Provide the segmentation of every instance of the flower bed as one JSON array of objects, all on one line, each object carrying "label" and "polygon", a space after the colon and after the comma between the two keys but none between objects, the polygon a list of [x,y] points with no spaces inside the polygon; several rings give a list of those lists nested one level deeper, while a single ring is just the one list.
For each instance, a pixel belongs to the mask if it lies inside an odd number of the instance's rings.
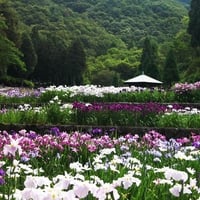
[{"label": "flower bed", "polygon": [[24,103],[35,103],[39,104],[43,103],[47,103],[56,96],[64,102],[72,102],[76,101],[89,102],[157,102],[161,103],[172,102],[180,102],[200,103],[200,91],[199,82],[191,84],[186,83],[182,84],[175,84],[171,90],[156,89],[152,89],[137,87],[115,87],[111,86],[107,87],[102,87],[94,85],[76,86],[69,87],[65,86],[52,86],[45,88],[29,89],[21,88],[10,88],[5,91],[0,91],[0,103],[11,103],[15,102],[23,104]]},{"label": "flower bed", "polygon": [[33,124],[42,125],[46,124],[53,125],[81,125],[112,126],[116,126],[157,127],[165,127],[188,128],[199,128],[200,126],[199,122],[200,118],[200,110],[196,108],[184,107],[178,104],[167,105],[155,103],[128,103],[87,103],[75,102],[72,104],[61,104],[61,101],[56,97],[48,104],[38,107],[33,107],[29,104],[20,105],[16,108],[10,108],[6,109],[6,107],[2,108],[0,114],[0,124]]},{"label": "flower bed", "polygon": [[[197,82],[194,87],[190,85],[191,90],[185,91],[185,85],[173,91],[155,90],[150,90],[139,88],[117,88],[111,87],[101,88],[96,86],[52,87],[34,91],[21,96],[21,89],[18,93],[12,90],[4,96],[0,96],[0,103],[10,103],[10,105],[1,105],[0,124],[8,127],[9,131],[1,131],[0,138],[0,199],[13,200],[58,200],[65,199],[76,200],[80,199],[95,200],[142,200],[164,200],[168,199],[173,200],[177,199],[186,200],[200,200],[200,167],[199,163],[200,159],[199,107],[186,106],[176,103],[181,102],[189,103],[188,99],[192,97],[190,102],[199,103],[199,89]],[[151,126],[164,129],[165,135],[151,129]],[[58,124],[63,130],[53,127],[49,130],[47,128]],[[27,128],[29,124],[29,129],[19,130],[20,126]],[[163,104],[163,102],[177,102],[169,104]],[[40,133],[35,131],[41,128]],[[17,104],[30,102],[30,104]],[[168,127],[172,127],[171,131]]]},{"label": "flower bed", "polygon": [[76,109],[75,117],[74,121],[78,124],[106,125],[129,126],[134,126],[139,127],[137,126],[156,127],[166,127],[199,128],[200,126],[199,122],[200,118],[200,111],[194,107],[193,109],[188,107],[183,109],[183,107],[177,104],[171,105],[166,105],[155,103],[134,104],[126,103],[95,103],[91,104],[78,102],[73,103],[73,108]]},{"label": "flower bed", "polygon": [[11,135],[4,131],[1,132],[0,139],[1,158],[0,165],[0,194],[2,199],[14,199],[18,200],[25,199],[41,200],[46,199],[97,199],[101,200],[106,199],[127,199],[131,200],[152,199],[156,200],[173,199],[179,199],[184,200],[200,198],[200,183],[199,174],[200,168],[199,164],[200,154],[200,135],[193,134],[188,138],[171,139],[167,140],[164,136],[153,130],[140,137],[137,135],[128,134],[114,139],[105,133],[101,136],[97,137],[89,133],[81,133],[76,131],[71,133],[61,132],[58,128],[53,128],[48,135],[41,135],[31,131],[22,130]]}]

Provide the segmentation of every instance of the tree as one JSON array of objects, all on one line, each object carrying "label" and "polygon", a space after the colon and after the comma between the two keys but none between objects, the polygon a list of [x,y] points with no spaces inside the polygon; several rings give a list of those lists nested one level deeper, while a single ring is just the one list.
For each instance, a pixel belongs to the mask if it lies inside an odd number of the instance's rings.
[{"label": "tree", "polygon": [[189,14],[189,18],[188,33],[191,34],[191,45],[194,47],[200,47],[200,1],[198,0],[192,0],[191,2]]},{"label": "tree", "polygon": [[71,85],[75,85],[73,84],[79,85],[83,83],[83,73],[85,72],[86,68],[86,55],[82,44],[80,40],[78,39],[74,41],[73,41],[71,45],[68,50],[68,53],[66,63],[67,71],[67,76],[68,84]]},{"label": "tree", "polygon": [[37,30],[35,28],[33,35],[32,34],[32,39],[34,42],[35,47],[38,60],[37,64],[35,67],[34,73],[32,74],[32,78],[38,81],[43,83],[46,82],[46,83],[59,84],[61,83],[61,79],[60,75],[63,74],[62,69],[62,65],[64,65],[64,61],[61,58],[63,50],[63,41],[55,34],[48,30],[43,31]]},{"label": "tree", "polygon": [[120,78],[123,80],[124,80],[128,79],[136,74],[136,68],[131,66],[129,63],[122,62],[118,64],[113,70],[114,70],[120,74]]},{"label": "tree", "polygon": [[25,62],[27,71],[26,72],[26,76],[29,76],[34,70],[37,63],[37,57],[33,43],[30,36],[27,32],[24,32],[22,35],[22,43],[20,48],[24,56],[23,57],[23,61]]},{"label": "tree", "polygon": [[147,37],[146,39],[145,37],[143,48],[141,59],[141,63],[139,67],[140,74],[141,72],[145,72],[144,73],[155,78],[159,78],[159,73],[157,65],[158,65],[157,59],[158,59],[157,47],[156,43],[151,40]]},{"label": "tree", "polygon": [[170,87],[173,83],[179,81],[179,75],[177,67],[176,59],[175,58],[173,49],[170,49],[166,57],[166,59],[163,71],[163,81],[165,85]]},{"label": "tree", "polygon": [[6,76],[7,74],[8,69],[10,66],[11,65],[15,65],[21,70],[25,70],[25,66],[23,61],[21,59],[22,53],[16,48],[14,43],[7,38],[5,31],[7,28],[4,17],[0,16],[0,76]]},{"label": "tree", "polygon": [[93,76],[92,80],[92,84],[104,86],[112,86],[110,85],[118,86],[120,81],[119,78],[119,74],[117,72],[107,69],[103,70],[102,70],[98,72],[94,75]]},{"label": "tree", "polygon": [[20,39],[19,24],[19,20],[18,16],[16,12],[10,5],[10,4],[9,0],[0,0],[0,14],[5,18],[5,22],[7,27],[5,31],[7,38],[14,43],[17,48],[21,47],[20,46]]},{"label": "tree", "polygon": [[35,67],[37,63],[37,56],[31,39],[29,34],[26,32],[25,31],[22,35],[22,41],[20,49],[23,54],[23,55],[22,59],[25,64],[26,69],[25,73],[24,71],[19,71],[17,68],[13,67],[9,70],[9,75],[14,76],[24,77],[28,78],[31,73],[33,72]]},{"label": "tree", "polygon": [[197,56],[194,58],[193,59],[190,65],[186,71],[185,72],[185,77],[184,81],[187,82],[197,82],[199,81],[200,73],[200,57],[198,56]]},{"label": "tree", "polygon": [[[186,31],[187,30],[181,30],[176,35],[173,44],[174,48],[175,46],[174,52],[176,56],[176,60],[179,65],[187,66],[186,69],[188,66],[188,65],[191,61],[194,56],[193,53],[193,49],[190,44],[191,37],[190,36]],[[185,70],[184,68],[183,70]]]}]

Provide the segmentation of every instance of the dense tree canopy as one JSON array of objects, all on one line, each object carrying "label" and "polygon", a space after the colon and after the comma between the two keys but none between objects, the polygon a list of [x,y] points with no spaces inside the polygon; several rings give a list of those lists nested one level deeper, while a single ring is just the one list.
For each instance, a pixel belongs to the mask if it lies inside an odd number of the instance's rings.
[{"label": "dense tree canopy", "polygon": [[157,44],[152,40],[147,37],[144,41],[143,50],[141,58],[141,63],[139,68],[139,72],[142,73],[144,73],[155,78],[159,79],[160,77],[158,69],[158,55]]},{"label": "dense tree canopy", "polygon": [[24,54],[23,58],[22,58],[26,65],[26,75],[28,76],[32,73],[33,73],[34,70],[37,63],[37,56],[32,40],[30,35],[26,32],[25,31],[22,35],[22,40],[20,49],[23,53]]},{"label": "dense tree canopy", "polygon": [[60,1],[70,8],[75,12],[82,14],[83,13],[87,15],[88,17],[93,19],[103,26],[107,31],[112,33],[116,35],[122,39],[129,47],[133,47],[136,44],[142,44],[142,39],[147,35],[156,38],[157,41],[161,42],[169,38],[177,32],[177,28],[181,28],[180,19],[186,12],[185,8],[181,6],[176,1],[172,0],[159,0],[154,1],[150,0],[139,1],[135,0],[129,1],[131,0],[119,1],[121,0],[109,1],[98,1],[98,3],[95,1],[89,1],[85,0],[81,1],[74,1],[67,0],[63,1]]},{"label": "dense tree canopy", "polygon": [[167,55],[163,71],[163,81],[165,85],[169,87],[170,86],[172,86],[172,84],[178,82],[179,80],[179,76],[176,60],[173,49],[170,49]]},{"label": "dense tree canopy", "polygon": [[200,1],[198,0],[191,0],[191,5],[189,13],[189,20],[190,18],[189,22],[188,31],[191,35],[191,45],[194,47],[200,47]]},{"label": "dense tree canopy", "polygon": [[[22,54],[16,46],[14,42],[9,39],[16,39],[15,37],[11,37],[11,36],[15,35],[10,33],[13,33],[12,28],[7,25],[7,21],[8,21],[6,17],[8,17],[9,14],[9,19],[10,19],[14,18],[12,10],[10,8],[10,15],[9,13],[8,9],[7,11],[8,6],[6,2],[2,1],[0,1],[0,76],[4,76],[7,75],[7,72],[10,66],[14,66],[18,69],[21,70],[25,70],[25,66],[22,60],[21,61]],[[3,14],[7,13],[6,14],[6,15]]]},{"label": "dense tree canopy", "polygon": [[[0,47],[5,49],[6,55],[0,52],[0,62],[2,74],[6,74],[23,78],[30,78],[34,81],[45,82],[55,84],[69,84],[100,83],[101,76],[108,82],[117,85],[128,79],[138,74],[138,66],[141,74],[141,67],[145,67],[145,73],[156,78],[160,77],[164,68],[168,50],[172,47],[176,56],[181,79],[187,81],[188,76],[193,81],[198,77],[189,76],[189,72],[193,71],[192,66],[198,66],[198,59],[194,59],[189,42],[191,36],[185,32],[189,23],[182,23],[187,18],[188,12],[188,7],[190,0],[145,0],[141,1],[135,0],[103,0],[99,1],[89,0],[45,0],[41,1],[37,0],[0,0],[1,5],[0,8],[3,17],[0,21],[1,31]],[[143,47],[143,42],[148,35],[150,39],[149,49]],[[26,73],[19,70],[25,62]],[[3,59],[5,56],[9,59]],[[150,55],[149,58],[145,54]]]},{"label": "dense tree canopy", "polygon": [[52,35],[50,31],[44,31],[46,32],[39,31],[35,28],[33,31],[32,37],[34,42],[35,50],[37,55],[37,59],[38,61],[33,74],[32,78],[40,82],[46,82],[50,83],[59,84],[64,80],[63,75],[65,75],[63,72],[63,66],[65,62],[65,60],[64,60],[67,55],[67,46],[62,39],[57,35]]},{"label": "dense tree canopy", "polygon": [[67,61],[66,66],[67,70],[68,84],[71,85],[78,85],[83,84],[83,73],[85,72],[86,68],[86,57],[83,46],[79,39],[75,40],[75,42],[74,40],[69,48],[67,56]]}]

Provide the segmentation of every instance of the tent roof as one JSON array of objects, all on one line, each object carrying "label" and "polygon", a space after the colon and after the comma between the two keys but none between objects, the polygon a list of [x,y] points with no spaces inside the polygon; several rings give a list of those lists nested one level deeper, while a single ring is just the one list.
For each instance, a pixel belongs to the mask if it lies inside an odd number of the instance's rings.
[{"label": "tent roof", "polygon": [[135,84],[133,83],[139,84],[139,83],[154,84],[162,84],[162,82],[146,75],[144,74],[137,76],[126,81],[123,82],[129,84]]}]

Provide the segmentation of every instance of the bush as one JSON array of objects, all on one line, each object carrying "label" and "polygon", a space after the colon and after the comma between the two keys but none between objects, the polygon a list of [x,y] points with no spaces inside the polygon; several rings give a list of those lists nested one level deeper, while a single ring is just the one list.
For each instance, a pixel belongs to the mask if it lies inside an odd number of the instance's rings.
[{"label": "bush", "polygon": [[31,81],[20,78],[17,78],[9,76],[4,76],[0,77],[0,83],[7,86],[11,86],[16,87],[23,86],[32,88],[34,87],[34,83]]}]

